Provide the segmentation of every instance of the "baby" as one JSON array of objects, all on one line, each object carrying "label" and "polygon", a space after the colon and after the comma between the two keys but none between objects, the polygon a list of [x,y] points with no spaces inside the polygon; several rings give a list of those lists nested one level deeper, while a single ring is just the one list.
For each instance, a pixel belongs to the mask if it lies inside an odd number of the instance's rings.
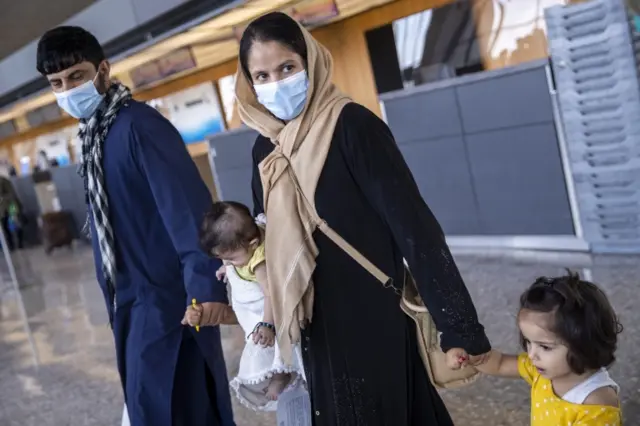
[{"label": "baby", "polygon": [[205,252],[223,261],[223,266],[217,273],[217,278],[228,282],[231,292],[232,308],[239,323],[248,337],[241,357],[238,375],[231,382],[231,386],[242,403],[253,409],[269,411],[275,410],[278,397],[286,388],[295,385],[302,376],[301,363],[298,358],[294,365],[284,365],[276,343],[276,331],[270,300],[265,255],[265,220],[255,221],[246,205],[234,202],[215,202],[205,217],[201,227],[201,245]]},{"label": "baby", "polygon": [[[614,361],[618,335],[622,328],[606,296],[596,285],[582,280],[575,274],[554,278],[540,278],[521,296],[518,322],[522,346],[525,352],[517,356],[504,354],[493,350],[481,364],[474,367],[486,374],[505,377],[522,377],[531,387],[531,426],[554,425],[619,426],[622,422],[618,393],[619,387],[610,377],[607,369]],[[466,364],[469,357],[463,349],[452,349],[447,352],[448,365],[455,370]]]}]

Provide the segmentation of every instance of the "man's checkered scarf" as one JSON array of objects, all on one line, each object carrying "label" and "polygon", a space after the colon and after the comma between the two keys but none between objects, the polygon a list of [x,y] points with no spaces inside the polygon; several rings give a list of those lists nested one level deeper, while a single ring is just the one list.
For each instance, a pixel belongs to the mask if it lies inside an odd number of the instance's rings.
[{"label": "man's checkered scarf", "polygon": [[[125,105],[132,97],[129,89],[123,85],[118,83],[112,85],[107,92],[103,101],[91,117],[80,121],[78,137],[82,140],[82,157],[78,172],[83,179],[88,213],[92,215],[99,244],[102,263],[102,269],[109,295],[111,304],[115,306],[115,287],[116,262],[113,230],[109,218],[109,201],[104,185],[103,162],[103,144],[110,129],[121,107]],[[89,215],[84,228],[90,233]]]}]

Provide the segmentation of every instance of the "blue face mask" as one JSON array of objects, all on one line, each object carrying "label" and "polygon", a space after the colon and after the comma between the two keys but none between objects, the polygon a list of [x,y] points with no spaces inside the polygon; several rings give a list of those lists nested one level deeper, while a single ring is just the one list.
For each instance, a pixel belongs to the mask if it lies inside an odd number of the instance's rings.
[{"label": "blue face mask", "polygon": [[303,111],[306,103],[309,83],[306,71],[302,71],[280,81],[263,84],[254,85],[254,89],[256,93],[258,101],[276,117],[282,120],[287,121],[294,119]]},{"label": "blue face mask", "polygon": [[104,96],[98,92],[94,82],[99,74],[99,72],[94,79],[74,88],[61,93],[54,93],[56,97],[58,105],[70,115],[75,118],[80,119],[85,119],[90,117],[101,103]]}]

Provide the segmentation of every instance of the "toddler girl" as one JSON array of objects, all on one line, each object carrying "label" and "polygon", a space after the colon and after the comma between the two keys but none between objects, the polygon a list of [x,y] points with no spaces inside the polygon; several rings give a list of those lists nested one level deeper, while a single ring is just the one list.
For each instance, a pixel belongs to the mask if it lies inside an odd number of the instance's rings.
[{"label": "toddler girl", "polygon": [[201,229],[201,245],[207,253],[223,260],[223,265],[217,274],[219,280],[226,279],[230,287],[232,308],[239,323],[248,337],[241,357],[238,375],[230,383],[240,401],[245,405],[256,410],[272,411],[277,408],[276,401],[278,397],[285,389],[298,385],[302,376],[301,359],[297,347],[293,365],[285,365],[280,355],[275,339],[276,333],[269,294],[269,287],[266,269],[264,240],[265,226],[264,215],[256,222],[246,206],[235,202],[216,202],[205,216]]},{"label": "toddler girl", "polygon": [[[504,354],[494,350],[476,368],[485,374],[507,377],[521,377],[531,385],[531,426],[551,425],[556,426],[621,426],[621,413],[618,393],[619,387],[610,377],[606,369],[614,362],[618,336],[622,328],[606,296],[596,285],[580,279],[577,275],[570,274],[559,278],[539,278],[521,297],[518,318],[522,347],[526,352],[517,356]],[[468,356],[463,349],[452,349],[446,353],[450,368],[456,369],[466,364]]]}]

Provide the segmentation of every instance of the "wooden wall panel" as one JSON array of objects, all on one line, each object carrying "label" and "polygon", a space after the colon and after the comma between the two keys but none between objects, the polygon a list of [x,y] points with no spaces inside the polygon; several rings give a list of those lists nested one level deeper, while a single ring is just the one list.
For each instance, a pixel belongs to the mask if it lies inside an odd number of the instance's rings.
[{"label": "wooden wall panel", "polygon": [[358,28],[343,21],[315,31],[314,35],[320,43],[326,46],[333,56],[334,62],[334,74],[333,79],[335,83],[341,90],[349,95],[357,102],[362,104],[379,115],[380,111],[371,64],[363,31]]},{"label": "wooden wall panel", "polygon": [[386,5],[368,11],[350,18],[342,22],[358,28],[363,31],[381,26],[401,18],[426,10],[439,7],[449,3],[452,3],[456,0],[397,0]]}]

